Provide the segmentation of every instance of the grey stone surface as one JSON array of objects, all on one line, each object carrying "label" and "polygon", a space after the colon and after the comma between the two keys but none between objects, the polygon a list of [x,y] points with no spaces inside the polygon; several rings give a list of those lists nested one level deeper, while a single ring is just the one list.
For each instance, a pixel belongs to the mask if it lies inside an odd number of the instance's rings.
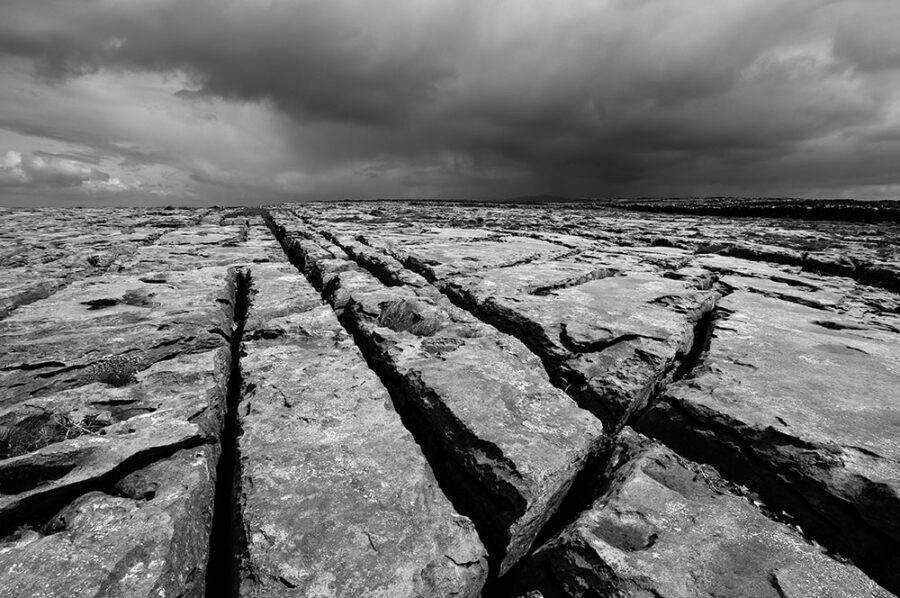
[{"label": "grey stone surface", "polygon": [[479,526],[501,574],[528,550],[536,535],[559,506],[569,487],[604,438],[601,424],[550,384],[537,357],[514,339],[491,328],[464,311],[453,306],[436,291],[412,286],[387,286],[346,260],[316,258],[340,252],[323,239],[317,243],[307,240],[292,245],[311,272],[322,268],[321,286],[356,335],[373,366],[403,394],[406,416],[436,457],[445,461],[446,477],[453,480],[469,514]]},{"label": "grey stone surface", "polygon": [[457,513],[442,493],[420,449],[394,409],[390,397],[327,305],[294,267],[285,263],[253,266],[253,300],[246,329],[242,367],[245,390],[240,408],[240,501],[248,553],[242,567],[241,596],[319,595],[340,596],[479,596],[487,574],[487,556],[471,521]]},{"label": "grey stone surface", "polygon": [[[899,412],[894,389],[900,380],[891,348],[898,340],[900,303],[889,281],[899,253],[888,232],[897,226],[742,220],[739,238],[731,221],[676,217],[638,218],[516,208],[483,207],[435,212],[385,209],[377,218],[349,217],[364,210],[336,205],[326,210],[295,209],[305,226],[332,239],[387,284],[397,284],[410,272],[422,274],[457,304],[525,342],[541,359],[553,382],[614,427],[630,421],[698,461],[714,463],[828,547],[851,558],[882,582],[895,589],[897,542],[892,530],[896,489],[895,459],[889,446]],[[729,335],[717,328],[732,321],[757,322]],[[534,238],[557,245],[558,253],[530,244]],[[883,273],[878,281],[865,276],[866,268]],[[686,393],[691,400],[672,400]]]},{"label": "grey stone surface", "polygon": [[[37,273],[42,267],[59,276],[56,291],[9,311],[0,323],[0,340],[4,347],[0,377],[0,517],[2,531],[0,585],[14,596],[199,596],[204,594],[218,461],[232,359],[230,343],[234,330],[237,268],[246,261],[269,259],[248,237],[248,223],[224,226],[195,224],[203,213],[189,212],[181,218],[144,222],[139,212],[132,221],[150,233],[119,232],[110,222],[63,237],[62,222],[51,221],[54,236],[44,241],[55,253],[22,262]],[[141,236],[127,250],[96,253],[119,235]],[[130,214],[113,214],[112,222],[123,227]],[[38,223],[40,214],[15,215]],[[18,230],[20,238],[33,241],[26,230]],[[269,249],[277,250],[269,235]]]},{"label": "grey stone surface", "polygon": [[900,223],[790,219],[730,217],[735,203],[709,216],[630,212],[624,204],[497,205],[420,202],[340,202],[253,209],[0,210],[0,593],[13,596],[338,595],[420,596],[885,596],[900,590],[898,395],[900,384]]},{"label": "grey stone surface", "polygon": [[214,476],[215,448],[205,445],[182,451],[128,475],[106,492],[96,490],[83,494],[61,510],[40,530],[22,529],[0,543],[0,585],[5,596],[51,597],[154,596],[204,597],[204,582],[209,546],[208,536],[212,515],[210,508],[215,481]]},{"label": "grey stone surface", "polygon": [[423,274],[455,302],[519,339],[541,358],[558,384],[569,388],[569,394],[613,429],[624,424],[631,415],[645,408],[653,391],[668,382],[695,342],[695,330],[712,310],[718,295],[697,277],[672,278],[671,271],[684,268],[690,257],[684,250],[647,248],[637,251],[585,248],[576,252],[517,234],[498,237],[464,237],[456,243],[444,242],[437,230],[432,241],[422,242],[420,234],[395,233],[388,244],[375,235],[355,235],[383,249],[384,253],[355,240],[354,235],[330,233],[326,225],[316,228],[376,274],[395,284],[414,284],[405,266]]},{"label": "grey stone surface", "polygon": [[768,501],[790,507],[804,527],[815,529],[823,540],[841,544],[846,555],[865,561],[879,579],[895,580],[900,557],[897,547],[900,540],[900,471],[898,388],[900,365],[896,334],[830,313],[822,309],[756,292],[750,287],[723,298],[710,349],[694,376],[670,387],[658,405],[636,424],[695,459],[704,455],[726,473],[758,489]]},{"label": "grey stone surface", "polygon": [[625,428],[612,452],[604,483],[608,489],[572,522],[524,561],[517,589],[521,595],[537,589],[544,598],[596,596],[646,597],[708,597],[721,596],[754,598],[887,597],[891,595],[853,567],[836,561],[801,536],[795,529],[768,519],[748,498],[734,493],[712,468],[697,465]]}]

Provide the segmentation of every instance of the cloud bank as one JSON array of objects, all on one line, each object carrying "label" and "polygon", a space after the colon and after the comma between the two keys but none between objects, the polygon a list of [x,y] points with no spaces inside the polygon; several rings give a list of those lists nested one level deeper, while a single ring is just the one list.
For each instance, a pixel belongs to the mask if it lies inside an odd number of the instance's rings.
[{"label": "cloud bank", "polygon": [[0,161],[0,187],[18,187],[34,185],[41,187],[57,188],[80,187],[87,190],[96,191],[100,190],[119,191],[128,188],[120,180],[77,159],[40,152],[25,156],[15,151],[8,151]]},{"label": "cloud bank", "polygon": [[[894,0],[573,0],[561,3],[514,0],[402,0],[392,2],[287,0],[5,0],[0,8],[0,57],[24,88],[45,89],[43,111],[55,115],[50,125],[0,93],[0,127],[13,133],[59,140],[65,127],[70,151],[82,145],[133,166],[142,160],[184,179],[172,192],[210,199],[370,196],[492,197],[528,193],[587,195],[780,194],[803,195],[891,195],[900,185],[900,40],[900,5]],[[120,118],[107,120],[88,115],[91,106],[107,106]],[[155,96],[156,114],[134,111]],[[79,128],[68,115],[84,115],[92,125]],[[134,174],[150,186],[159,173]]]}]

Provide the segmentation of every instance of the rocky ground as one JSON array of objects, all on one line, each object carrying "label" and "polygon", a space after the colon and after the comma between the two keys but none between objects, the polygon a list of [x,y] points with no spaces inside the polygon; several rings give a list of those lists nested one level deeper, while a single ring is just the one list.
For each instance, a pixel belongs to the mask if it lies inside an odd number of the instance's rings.
[{"label": "rocky ground", "polygon": [[609,205],[496,205],[373,202],[293,205],[266,209],[0,210],[0,587],[4,596],[234,596],[773,597],[888,597],[900,593],[900,231],[895,204],[862,211],[844,204],[797,219],[806,207],[775,213],[764,208]]}]

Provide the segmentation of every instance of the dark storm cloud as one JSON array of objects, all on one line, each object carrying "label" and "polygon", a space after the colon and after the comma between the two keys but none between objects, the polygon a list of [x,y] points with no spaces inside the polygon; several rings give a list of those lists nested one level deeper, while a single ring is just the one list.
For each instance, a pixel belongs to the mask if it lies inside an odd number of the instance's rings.
[{"label": "dark storm cloud", "polygon": [[[269,101],[300,118],[375,123],[401,119],[432,93],[437,82],[453,74],[452,65],[446,57],[440,30],[454,31],[463,25],[464,11],[449,8],[433,12],[420,10],[414,1],[396,4],[400,10],[384,12],[365,2],[173,0],[153,0],[146,2],[121,2],[106,0],[35,2],[28,0],[9,0],[0,9],[0,49],[38,59],[39,72],[50,77],[76,76],[106,66],[164,71],[182,69],[195,76],[201,94],[215,94],[223,97]],[[449,35],[449,45],[462,41]]]},{"label": "dark storm cloud", "polygon": [[[295,124],[280,133],[291,148],[297,172],[285,174],[281,190],[297,187],[313,194],[403,194],[403,189],[431,190],[432,194],[517,194],[521,192],[659,194],[702,192],[802,193],[826,188],[900,184],[900,176],[890,162],[900,159],[900,5],[894,0],[702,0],[573,0],[569,2],[401,0],[397,2],[284,0],[5,0],[0,8],[0,51],[34,60],[40,76],[63,81],[97,71],[182,73],[192,84],[178,94],[185,103],[212,97],[264,103],[289,116]],[[192,172],[191,179],[207,183],[217,180],[215,173]]]},{"label": "dark storm cloud", "polygon": [[897,40],[900,29],[900,10],[893,0],[873,0],[853,11],[846,10],[846,18],[841,21],[836,30],[835,43],[836,53],[844,57],[858,68],[868,71],[895,70],[900,66],[900,44]]}]

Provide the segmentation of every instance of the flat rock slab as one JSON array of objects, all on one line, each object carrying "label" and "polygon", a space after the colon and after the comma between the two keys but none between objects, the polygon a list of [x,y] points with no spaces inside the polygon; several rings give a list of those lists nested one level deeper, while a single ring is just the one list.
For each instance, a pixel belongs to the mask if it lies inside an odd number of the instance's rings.
[{"label": "flat rock slab", "polygon": [[189,227],[197,222],[198,212],[191,210],[174,210],[163,212],[148,210],[111,211],[104,209],[61,209],[57,210],[0,210],[0,320],[20,306],[28,304],[48,296],[57,290],[76,280],[101,274],[109,270],[116,262],[133,254],[142,246],[152,243],[168,231],[181,227]]},{"label": "flat rock slab", "polygon": [[569,248],[529,237],[509,236],[496,240],[479,240],[475,241],[443,243],[432,241],[422,245],[406,244],[402,249],[413,255],[429,268],[435,277],[442,278],[449,275],[456,275],[488,268],[508,266],[523,262],[528,262],[542,258],[547,259],[571,253]]},{"label": "flat rock slab", "polygon": [[241,596],[479,596],[487,574],[487,555],[470,520],[458,514],[441,491],[421,450],[404,426],[385,389],[320,296],[292,265],[254,265],[251,271],[254,293],[246,331],[242,367],[245,391],[240,408],[240,500],[248,550],[240,592]]},{"label": "flat rock slab", "polygon": [[254,243],[246,243],[249,232],[249,221],[225,225],[208,224],[183,228],[163,234],[154,243],[139,247],[133,254],[120,258],[113,265],[110,271],[135,274],[145,274],[152,278],[154,272],[164,275],[169,272],[192,270],[209,267],[225,267],[267,258],[264,247],[260,247]]},{"label": "flat rock slab", "polygon": [[[577,277],[572,284],[539,294],[523,294],[492,279],[494,271],[487,271],[478,277],[454,279],[445,286],[446,291],[460,303],[470,306],[475,313],[516,335],[549,363],[551,371],[567,383],[581,405],[599,417],[611,428],[619,427],[632,414],[644,407],[652,391],[672,374],[677,361],[689,353],[694,343],[695,329],[705,315],[713,309],[717,295],[713,292],[693,289],[683,282],[651,273],[635,272],[619,276],[591,277],[582,283]],[[540,289],[541,279],[530,283]],[[537,274],[549,271],[546,267]]]},{"label": "flat rock slab", "polygon": [[[376,275],[392,284],[409,284],[410,272],[399,266],[401,262],[435,282],[454,302],[524,342],[544,363],[558,386],[566,387],[579,404],[601,418],[606,426],[613,430],[646,405],[651,393],[674,375],[677,363],[693,349],[695,329],[714,306],[717,293],[697,289],[693,279],[679,280],[664,275],[689,263],[690,255],[681,249],[643,247],[626,253],[622,250],[593,250],[580,252],[575,258],[549,259],[534,251],[541,258],[524,265],[495,266],[491,263],[466,266],[477,247],[488,261],[499,255],[496,244],[506,248],[531,247],[538,241],[525,237],[503,237],[501,241],[477,239],[458,244],[417,244],[415,234],[404,245],[372,241],[391,255],[378,260],[377,251],[355,241],[356,237],[379,239],[373,235],[335,234],[322,227],[317,231],[329,237]],[[339,229],[348,229],[348,224],[338,224]],[[404,238],[395,232],[394,240]]]},{"label": "flat rock slab", "polygon": [[[538,358],[518,341],[478,321],[470,314],[453,306],[434,289],[404,286],[386,286],[345,259],[325,260],[324,269],[330,269],[327,295],[332,303],[341,307],[345,324],[352,329],[374,369],[396,386],[405,399],[402,407],[434,463],[437,458],[458,494],[454,499],[465,501],[467,511],[479,527],[501,575],[525,553],[544,524],[555,511],[579,472],[604,438],[602,424],[549,383]],[[308,241],[291,246],[311,270],[318,255],[337,255],[341,250],[318,249]]]},{"label": "flat rock slab", "polygon": [[[522,576],[529,598],[574,594],[765,596],[886,595],[864,576],[900,593],[898,407],[900,224],[635,213],[603,205],[456,204],[425,202],[344,202],[286,206],[278,209],[98,209],[0,210],[0,516],[0,594],[51,596],[200,596],[205,582],[241,578],[243,595],[474,595],[502,592]],[[587,493],[611,446],[617,448],[599,502]],[[243,404],[236,377],[227,388],[235,355],[244,360]],[[805,537],[850,560],[832,560]],[[669,449],[634,436],[633,425]]]},{"label": "flat rock slab", "polygon": [[722,283],[736,290],[749,290],[771,297],[839,314],[865,328],[874,328],[896,333],[900,332],[900,297],[895,293],[865,285],[848,278],[819,275],[803,271],[796,267],[752,261],[739,258],[714,255],[698,255],[693,263],[716,273]]},{"label": "flat rock slab", "polygon": [[713,469],[686,461],[660,445],[651,442],[626,428],[618,438],[604,482],[609,488],[573,522],[524,560],[518,589],[521,595],[538,590],[544,598],[610,595],[626,597],[704,597],[723,596],[755,598],[888,597],[892,596],[852,566],[835,561],[789,526],[771,521],[747,498],[733,494]]},{"label": "flat rock slab", "polygon": [[0,542],[0,585],[5,596],[44,598],[98,598],[110,596],[149,597],[178,596],[199,598],[205,594],[203,585],[208,554],[216,452],[211,445],[178,452],[171,457],[130,474],[108,489],[111,493],[96,491],[86,493],[64,508],[39,530],[23,529]]},{"label": "flat rock slab", "polygon": [[230,339],[235,274],[228,270],[235,261],[222,264],[174,271],[109,274],[78,281],[44,299],[20,308],[0,323],[0,340],[6,350],[0,358],[0,404],[20,401],[41,394],[94,382],[103,379],[103,360],[110,356],[125,356],[135,370],[143,369],[154,362],[184,353],[197,352],[227,345]]},{"label": "flat rock slab", "polygon": [[722,316],[716,323],[713,341],[700,369],[691,378],[670,387],[660,403],[637,425],[690,457],[708,459],[730,477],[742,481],[768,500],[790,507],[802,526],[826,545],[838,547],[889,587],[900,588],[896,573],[900,560],[900,407],[900,355],[897,351],[897,335],[819,309],[747,291],[737,291],[721,301]]},{"label": "flat rock slab", "polygon": [[27,281],[27,273],[4,270],[0,275],[0,315],[0,319],[7,317],[13,310],[22,305],[26,305],[49,296],[58,289],[65,285],[65,281],[61,279],[48,279],[33,281]]},{"label": "flat rock slab", "polygon": [[153,243],[168,234],[160,230],[147,243],[104,264],[105,271],[72,280],[49,296],[19,307],[0,323],[0,333],[5,349],[0,387],[0,520],[4,539],[0,551],[11,565],[0,587],[15,588],[20,596],[122,596],[203,595],[209,549],[215,480],[230,372],[238,262],[265,261],[279,252],[274,239],[246,241],[249,223],[218,228],[222,234],[199,234],[193,223],[176,222],[166,230],[186,229],[161,246]]},{"label": "flat rock slab", "polygon": [[413,260],[428,273],[429,278],[436,279],[469,274],[485,269],[513,267],[519,264],[560,258],[573,253],[573,249],[567,245],[557,244],[532,236],[513,235],[477,229],[430,228],[422,231],[385,231],[380,227],[375,229],[355,227],[351,224],[339,223],[336,227],[329,222],[319,220],[318,227],[325,229],[340,230],[356,236],[366,243],[395,255],[401,261]]},{"label": "flat rock slab", "polygon": [[[64,504],[84,492],[106,486],[135,469],[168,456],[180,449],[215,441],[220,430],[230,361],[227,351],[218,350],[161,362],[142,372],[136,382],[123,389],[94,384],[27,402],[0,412],[6,437],[13,440],[13,456],[0,461],[0,514],[5,528],[39,523]],[[24,428],[25,436],[10,434],[19,428]]]}]

